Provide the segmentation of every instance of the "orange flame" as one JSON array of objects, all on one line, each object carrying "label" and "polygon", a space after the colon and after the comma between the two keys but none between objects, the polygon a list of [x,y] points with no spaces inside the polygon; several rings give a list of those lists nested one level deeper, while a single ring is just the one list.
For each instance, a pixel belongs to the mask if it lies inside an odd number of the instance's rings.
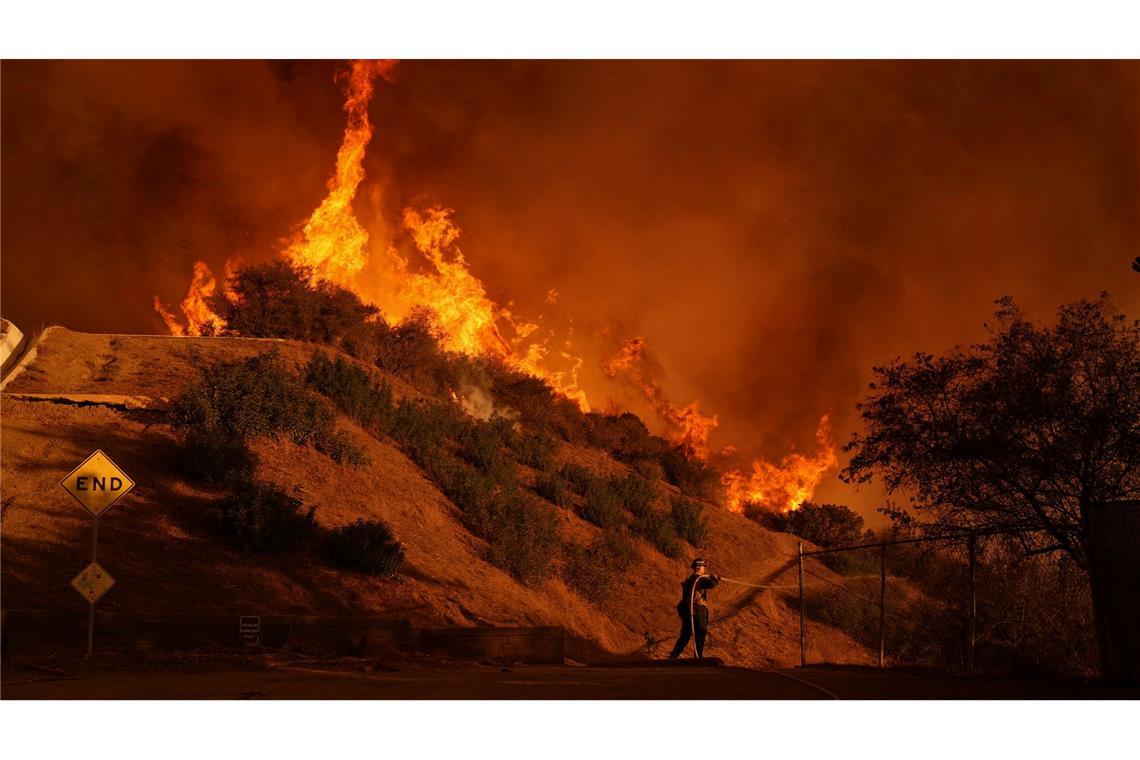
[{"label": "orange flame", "polygon": [[[154,297],[153,305],[156,312],[163,320],[172,335],[193,337],[220,334],[226,327],[225,322],[209,305],[209,299],[215,294],[217,286],[216,278],[206,263],[198,260],[194,265],[193,277],[186,297],[181,304],[181,310],[186,321],[186,327],[182,326],[175,315],[163,305],[158,296]],[[229,262],[227,266],[227,279],[233,263]]]},{"label": "orange flame", "polygon": [[642,391],[654,412],[666,425],[665,437],[701,459],[707,459],[709,454],[709,437],[719,423],[716,414],[710,417],[701,414],[697,403],[693,402],[682,408],[668,400],[657,378],[657,363],[649,351],[644,337],[635,337],[628,340],[617,355],[603,362],[603,368],[611,378],[624,377]]},{"label": "orange flame", "polygon": [[[355,292],[364,300],[382,308],[386,318],[398,323],[426,305],[445,349],[472,356],[499,357],[518,370],[547,380],[554,388],[588,410],[587,396],[577,385],[576,371],[580,361],[568,354],[562,354],[575,365],[569,372],[549,371],[539,364],[547,355],[544,347],[527,342],[536,325],[516,322],[509,312],[489,299],[483,284],[470,270],[457,242],[462,232],[452,219],[453,210],[437,206],[421,211],[410,208],[403,209],[403,228],[427,266],[421,272],[391,244],[376,257],[368,235],[356,216],[351,205],[364,178],[363,159],[373,131],[367,110],[375,76],[389,76],[395,63],[355,61],[349,74],[345,110],[349,118],[327,195],[285,252],[293,263],[310,268],[315,279],[330,281]],[[508,341],[500,331],[500,321],[514,328],[513,340]]]},{"label": "orange flame", "polygon": [[[414,264],[391,242],[375,246],[354,213],[353,203],[365,175],[363,161],[373,130],[367,110],[376,76],[391,78],[395,61],[354,61],[345,77],[347,122],[326,196],[284,248],[285,258],[312,271],[315,280],[328,281],[351,290],[363,300],[381,308],[388,321],[401,322],[427,307],[444,348],[464,355],[497,357],[515,370],[544,380],[587,412],[590,407],[586,393],[577,384],[583,360],[572,351],[570,340],[563,340],[560,349],[552,350],[553,330],[541,331],[536,323],[521,320],[489,297],[482,282],[471,272],[457,242],[462,235],[449,210],[438,205],[423,210],[404,208],[401,229],[422,259]],[[751,504],[787,512],[809,499],[824,475],[838,464],[826,414],[817,426],[818,453],[809,457],[793,452],[776,464],[757,459],[748,478],[736,470],[723,475],[729,509],[742,513]],[[627,340],[619,353],[602,364],[606,373],[638,387],[665,426],[665,437],[701,459],[709,458],[709,437],[718,425],[718,417],[702,415],[696,402],[681,406],[669,401],[660,384],[660,369],[641,336]],[[208,299],[216,293],[217,282],[205,263],[197,261],[189,291],[181,306],[186,326],[155,297],[154,307],[173,335],[219,334],[226,328],[224,320],[209,308]],[[553,305],[560,299],[557,290],[548,290],[545,303]],[[561,370],[550,369],[551,360],[564,366]],[[233,262],[227,262],[227,283]]]},{"label": "orange flame", "polygon": [[328,182],[329,192],[287,249],[286,254],[293,263],[311,269],[315,278],[326,279],[351,289],[357,276],[367,262],[368,235],[355,216],[352,206],[357,190],[365,175],[363,164],[366,147],[372,136],[372,127],[368,114],[368,106],[373,90],[373,81],[376,76],[390,76],[395,66],[394,61],[353,61],[347,76],[347,89],[344,109],[347,115],[347,122],[342,143],[338,151],[335,170]]},{"label": "orange flame", "polygon": [[819,449],[815,455],[807,456],[797,453],[788,454],[777,464],[758,459],[752,463],[752,475],[747,479],[738,471],[727,472],[721,479],[726,491],[726,501],[728,508],[737,513],[744,513],[750,505],[775,511],[786,512],[794,510],[811,498],[816,488],[827,472],[836,468],[838,463],[828,414],[820,419],[816,432],[816,438]]}]

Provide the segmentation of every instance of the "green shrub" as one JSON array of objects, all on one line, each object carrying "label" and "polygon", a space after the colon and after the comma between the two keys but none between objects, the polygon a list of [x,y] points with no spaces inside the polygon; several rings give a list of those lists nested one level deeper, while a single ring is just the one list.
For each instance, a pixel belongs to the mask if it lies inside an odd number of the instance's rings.
[{"label": "green shrub", "polygon": [[173,400],[170,419],[175,427],[212,431],[217,430],[243,439],[282,434],[302,443],[310,441],[316,433],[331,428],[333,416],[328,406],[309,394],[302,383],[289,372],[280,356],[275,352],[269,352],[242,360],[217,362],[200,367],[200,378]]},{"label": "green shrub", "polygon": [[593,545],[586,546],[572,544],[565,546],[562,570],[563,580],[578,595],[595,604],[604,604],[613,596],[614,586],[613,572],[600,554],[594,551]]},{"label": "green shrub", "polygon": [[616,530],[606,530],[585,546],[571,544],[565,547],[563,565],[563,576],[568,586],[585,599],[598,604],[603,604],[611,598],[620,579],[617,575],[630,569],[638,559],[637,550],[633,543],[623,532]]},{"label": "green shrub", "polygon": [[632,464],[634,472],[651,483],[655,483],[660,480],[664,479],[664,469],[657,459],[647,457],[643,457],[635,460]]},{"label": "green shrub", "polygon": [[499,487],[495,482],[477,469],[458,459],[437,449],[427,466],[427,472],[439,487],[443,494],[465,513],[476,516],[484,509],[494,496]]},{"label": "green shrub", "polygon": [[506,481],[514,478],[516,470],[515,462],[506,454],[506,448],[512,443],[514,436],[513,423],[505,419],[499,418],[486,421],[472,420],[462,428],[459,436],[460,452],[465,459],[496,481]]},{"label": "green shrub", "polygon": [[615,486],[614,479],[593,478],[587,486],[579,512],[582,517],[590,522],[603,528],[617,527],[623,524],[625,509],[619,491]]},{"label": "green shrub", "polygon": [[363,447],[356,443],[346,431],[340,430],[322,436],[313,443],[316,450],[324,454],[337,463],[341,463],[359,467],[369,464],[370,460]]},{"label": "green shrub", "polygon": [[768,511],[762,512],[762,524],[773,529],[791,533],[814,543],[823,548],[857,545],[863,542],[863,518],[846,506],[830,504],[815,504],[806,501],[796,509],[786,513],[779,513]]},{"label": "green shrub", "polygon": [[536,494],[559,507],[568,507],[572,502],[572,493],[563,480],[553,475],[540,475],[536,481],[534,490]]},{"label": "green shrub", "polygon": [[613,476],[607,480],[608,487],[617,497],[625,509],[636,514],[649,508],[658,496],[657,488],[650,482],[635,474],[629,474],[622,476]]},{"label": "green shrub", "polygon": [[397,405],[387,432],[416,463],[423,467],[429,455],[444,446],[448,440],[454,438],[465,424],[460,412],[450,405],[438,403],[404,400]]},{"label": "green shrub", "polygon": [[605,530],[600,537],[600,549],[607,564],[616,572],[624,572],[633,567],[640,557],[636,545],[623,530]]},{"label": "green shrub", "polygon": [[331,360],[324,353],[315,353],[306,367],[306,381],[320,392],[332,400],[336,406],[366,429],[381,429],[386,426],[392,413],[393,395],[390,385],[385,382],[375,382],[367,371],[339,357]]},{"label": "green shrub", "polygon": [[593,470],[587,467],[570,463],[562,466],[559,471],[559,475],[570,487],[573,492],[579,495],[584,495],[593,482],[598,479]]},{"label": "green shrub", "polygon": [[671,517],[676,532],[680,538],[687,541],[694,547],[700,547],[703,543],[708,531],[708,522],[702,515],[703,507],[701,503],[682,497],[674,497],[671,501]]},{"label": "green shrub", "polygon": [[513,449],[520,462],[541,472],[548,472],[553,469],[555,461],[554,457],[557,446],[556,441],[548,435],[542,434],[524,434],[519,437]]},{"label": "green shrub", "polygon": [[674,447],[660,453],[658,459],[664,470],[667,481],[675,486],[687,496],[706,501],[719,501],[722,491],[721,474],[716,468],[706,462],[693,457],[681,447]]},{"label": "green shrub", "polygon": [[638,458],[654,454],[663,443],[662,439],[652,436],[642,420],[634,414],[628,412],[618,415],[592,413],[587,416],[589,423],[588,440],[591,446],[603,449],[623,461],[631,462]]},{"label": "green shrub", "polygon": [[242,360],[217,362],[199,367],[201,377],[173,400],[171,411],[172,426],[185,432],[183,466],[193,477],[215,483],[251,478],[256,460],[247,443],[257,437],[284,435],[298,444],[310,444],[340,461],[359,461],[364,455],[334,430],[335,414],[328,402],[307,391],[306,387],[288,371],[283,360],[273,351]]},{"label": "green shrub", "polygon": [[327,540],[327,548],[334,565],[378,577],[390,577],[398,571],[405,558],[402,546],[394,537],[389,527],[382,521],[358,519],[354,522],[330,531]]},{"label": "green shrub", "polygon": [[662,554],[673,559],[680,556],[681,548],[673,522],[670,514],[648,507],[635,512],[633,521],[630,527],[631,531],[645,540]]},{"label": "green shrub", "polygon": [[312,536],[315,526],[314,509],[304,510],[300,501],[288,495],[272,484],[258,481],[247,481],[238,484],[231,495],[222,500],[216,507],[216,521],[222,532],[234,536],[245,550],[260,552],[281,551],[290,549]]},{"label": "green shrub", "polygon": [[326,281],[313,282],[310,270],[277,260],[271,263],[243,266],[229,278],[228,289],[238,297],[232,299],[220,292],[211,299],[211,306],[226,322],[229,331],[252,337],[289,338],[350,348],[358,348],[369,343],[372,322],[378,314],[376,307],[366,305],[352,292]]},{"label": "green shrub", "polygon": [[585,426],[583,414],[575,403],[557,393],[543,380],[508,369],[500,364],[488,368],[491,376],[491,391],[496,401],[518,412],[520,422],[528,429],[569,441],[582,440]]},{"label": "green shrub", "polygon": [[417,388],[432,394],[439,393],[449,388],[457,387],[459,379],[455,360],[447,356],[440,346],[439,333],[433,326],[434,314],[428,307],[416,308],[402,323],[392,327],[383,326],[376,329],[375,348],[377,366],[408,381]]},{"label": "green shrub", "polygon": [[211,484],[220,484],[249,479],[254,475],[258,459],[244,439],[216,428],[212,429],[190,429],[185,438],[179,463],[181,469],[193,479]]},{"label": "green shrub", "polygon": [[526,583],[535,583],[549,576],[552,559],[559,542],[559,518],[555,508],[544,502],[513,492],[496,496],[487,507],[481,521],[488,544],[488,561]]}]

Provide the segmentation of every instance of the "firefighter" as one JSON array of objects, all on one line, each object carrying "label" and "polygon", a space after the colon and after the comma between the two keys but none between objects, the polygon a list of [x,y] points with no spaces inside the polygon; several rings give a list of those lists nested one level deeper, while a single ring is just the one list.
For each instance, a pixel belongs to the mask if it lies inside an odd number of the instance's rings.
[{"label": "firefighter", "polygon": [[677,659],[692,637],[695,641],[695,651],[698,658],[703,657],[704,645],[708,627],[709,613],[707,603],[707,591],[717,585],[720,580],[719,575],[709,575],[707,563],[703,558],[696,558],[692,564],[692,574],[681,583],[682,591],[681,599],[677,606],[677,611],[681,621],[681,631],[669,659]]}]

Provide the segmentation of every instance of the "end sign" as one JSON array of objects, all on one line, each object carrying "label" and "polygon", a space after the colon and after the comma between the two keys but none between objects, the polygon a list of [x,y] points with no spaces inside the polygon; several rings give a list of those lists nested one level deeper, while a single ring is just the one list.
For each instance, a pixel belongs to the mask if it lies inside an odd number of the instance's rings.
[{"label": "end sign", "polygon": [[134,487],[135,483],[101,450],[97,450],[86,459],[60,483],[93,517],[98,517],[113,505]]}]

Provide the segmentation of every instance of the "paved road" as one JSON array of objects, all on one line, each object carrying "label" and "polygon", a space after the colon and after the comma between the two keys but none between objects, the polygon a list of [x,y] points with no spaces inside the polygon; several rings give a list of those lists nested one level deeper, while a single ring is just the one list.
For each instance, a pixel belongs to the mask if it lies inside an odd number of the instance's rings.
[{"label": "paved road", "polygon": [[706,668],[454,665],[446,667],[403,666],[397,671],[363,671],[363,665],[339,663],[277,663],[252,667],[226,665],[204,669],[124,669],[85,670],[81,666],[62,673],[22,666],[5,668],[0,683],[3,699],[569,699],[917,699],[1140,698],[1140,691],[1007,681],[915,671],[879,671],[869,668],[811,668],[777,671],[759,671],[729,667]]},{"label": "paved road", "polygon": [[503,668],[488,666],[455,667],[440,670],[418,669],[395,672],[333,672],[294,664],[262,669],[230,669],[201,672],[93,672],[71,677],[24,669],[8,669],[1,682],[3,699],[233,699],[244,698],[301,699],[659,699],[663,698],[714,699],[828,699],[826,693],[780,674],[728,667],[671,669],[630,667],[518,666]]}]

